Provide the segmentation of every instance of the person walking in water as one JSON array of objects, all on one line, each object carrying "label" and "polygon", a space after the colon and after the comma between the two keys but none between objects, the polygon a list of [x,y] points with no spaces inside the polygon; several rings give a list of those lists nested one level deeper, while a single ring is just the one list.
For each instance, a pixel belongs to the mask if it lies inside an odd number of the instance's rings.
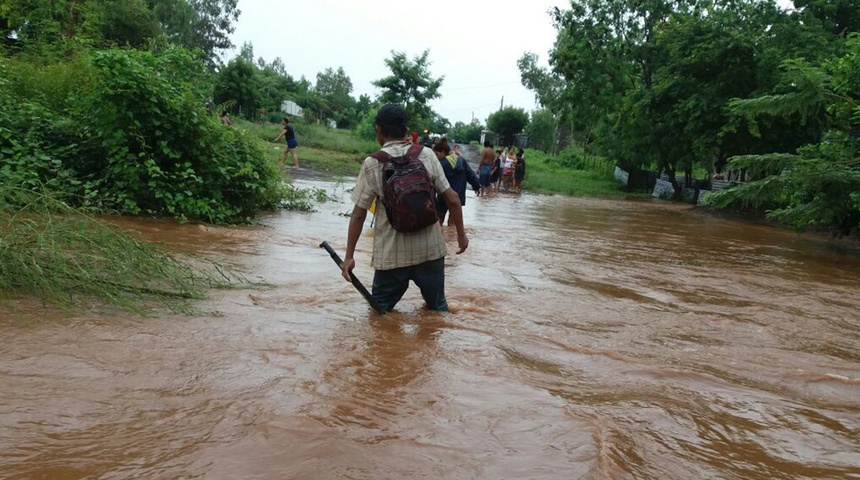
[{"label": "person walking in water", "polygon": [[516,159],[513,147],[508,147],[506,156],[503,160],[502,176],[503,178],[503,185],[506,191],[510,191],[513,190],[513,176]]},{"label": "person walking in water", "polygon": [[[388,217],[387,208],[377,208],[371,264],[375,270],[372,287],[372,297],[385,312],[394,308],[408,288],[410,280],[418,286],[429,310],[449,311],[444,291],[444,258],[447,252],[444,235],[438,223],[434,222],[419,230],[410,232],[403,232],[396,230]],[[441,196],[450,211],[449,224],[456,226],[458,249],[457,254],[464,252],[469,244],[463,224],[461,205],[456,192],[451,189],[438,159],[430,149],[412,145],[410,140],[404,138],[407,130],[407,113],[401,105],[387,103],[378,110],[375,120],[376,139],[382,147],[381,151],[365,158],[352,194],[354,205],[349,222],[346,253],[342,266],[342,276],[350,282],[349,272],[355,268],[355,249],[366,219],[367,211],[374,200],[384,198],[384,186],[383,173],[387,165],[377,158],[388,156],[392,158],[407,156],[415,149],[421,151],[415,155],[426,170],[434,191]]]},{"label": "person walking in water", "polygon": [[494,158],[493,146],[489,141],[485,141],[481,154],[479,165],[479,182],[481,185],[481,190],[480,194],[486,195],[492,191],[491,182]]},{"label": "person walking in water", "polygon": [[294,168],[299,168],[299,162],[296,151],[298,144],[295,134],[295,131],[288,117],[283,117],[282,121],[283,129],[273,142],[277,143],[282,137],[285,138],[286,146],[281,164],[285,166],[288,153],[291,153],[294,163]]},{"label": "person walking in water", "polygon": [[523,186],[523,182],[526,174],[526,163],[524,155],[524,148],[519,148],[516,156],[516,160],[514,170],[514,188],[517,193],[522,193]]},{"label": "person walking in water", "polygon": [[[472,186],[476,193],[480,192],[481,187],[477,176],[466,160],[460,155],[452,151],[446,138],[442,137],[433,148],[433,150],[441,165],[444,173],[452,190],[456,192],[460,200],[461,206],[465,205],[466,199],[466,191],[467,183]],[[445,218],[448,212],[448,208],[440,194],[436,202],[440,225],[444,224]],[[455,145],[455,151],[458,150]]]}]

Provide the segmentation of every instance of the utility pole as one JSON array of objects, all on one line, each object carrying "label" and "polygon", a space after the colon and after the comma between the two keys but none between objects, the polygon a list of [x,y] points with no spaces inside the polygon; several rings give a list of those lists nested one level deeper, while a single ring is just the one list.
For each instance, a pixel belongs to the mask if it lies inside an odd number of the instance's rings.
[{"label": "utility pole", "polygon": [[501,111],[504,107],[504,96],[502,96],[501,99],[500,109]]}]

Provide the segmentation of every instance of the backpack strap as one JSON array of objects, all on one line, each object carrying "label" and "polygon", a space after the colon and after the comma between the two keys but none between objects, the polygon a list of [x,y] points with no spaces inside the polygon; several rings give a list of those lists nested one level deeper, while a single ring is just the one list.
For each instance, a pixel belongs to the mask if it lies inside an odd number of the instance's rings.
[{"label": "backpack strap", "polygon": [[419,144],[413,144],[408,150],[406,154],[409,158],[413,159],[417,159],[420,155],[420,154],[425,147],[423,145]]},{"label": "backpack strap", "polygon": [[[379,150],[369,155],[369,156],[375,159],[384,164],[391,160],[391,155],[383,150]],[[424,147],[423,145],[419,144],[412,144],[405,155],[412,159],[417,159]]]},{"label": "backpack strap", "polygon": [[391,159],[391,155],[386,152],[382,150],[380,150],[368,155],[371,157],[375,159],[381,163],[386,164]]}]

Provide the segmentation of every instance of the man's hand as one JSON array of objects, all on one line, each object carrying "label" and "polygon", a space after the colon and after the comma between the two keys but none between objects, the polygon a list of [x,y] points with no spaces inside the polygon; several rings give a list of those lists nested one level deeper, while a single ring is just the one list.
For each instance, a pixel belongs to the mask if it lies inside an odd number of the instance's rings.
[{"label": "man's hand", "polygon": [[343,261],[342,266],[342,276],[349,282],[351,282],[350,273],[355,266],[355,259],[350,258]]},{"label": "man's hand", "polygon": [[465,233],[461,234],[463,235],[458,235],[458,244],[459,250],[455,253],[458,254],[458,255],[462,253],[468,248],[469,242],[469,241]]}]

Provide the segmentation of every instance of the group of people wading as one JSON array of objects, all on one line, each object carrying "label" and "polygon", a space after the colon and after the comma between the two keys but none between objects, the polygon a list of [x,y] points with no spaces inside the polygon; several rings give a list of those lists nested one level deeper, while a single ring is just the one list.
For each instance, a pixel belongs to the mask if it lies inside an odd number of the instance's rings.
[{"label": "group of people wading", "polygon": [[508,191],[521,193],[526,171],[526,163],[522,147],[515,151],[514,147],[501,148],[494,151],[491,143],[485,141],[479,165],[479,180],[481,187],[479,194],[498,193],[502,186]]},{"label": "group of people wading", "polygon": [[465,181],[472,185],[478,196],[501,192],[502,187],[508,192],[521,193],[526,172],[526,164],[523,148],[507,147],[494,150],[493,144],[489,142],[484,142],[477,173],[472,170],[470,166],[461,155],[460,146],[455,144],[452,150],[446,138],[430,138],[426,129],[423,138],[419,141],[416,132],[412,132],[412,143],[420,143],[426,147],[431,148],[440,160],[447,159],[451,168],[444,171],[451,182],[451,175],[465,178],[464,182],[457,182],[458,186],[462,183],[462,189],[456,189],[452,182],[452,188],[460,194],[461,199],[465,199]]},{"label": "group of people wading", "polygon": [[[432,140],[429,146],[439,160],[451,188],[458,194],[461,204],[465,205],[467,184],[473,188],[477,196],[487,195],[493,193],[498,193],[503,186],[506,192],[521,193],[525,172],[526,164],[522,147],[515,151],[514,147],[502,148],[494,151],[491,143],[485,141],[477,175],[461,153],[460,146],[456,144],[451,148],[447,139],[443,137]],[[448,210],[440,195],[437,201],[437,207],[440,224],[443,223]],[[416,143],[414,134],[412,143]]]}]

